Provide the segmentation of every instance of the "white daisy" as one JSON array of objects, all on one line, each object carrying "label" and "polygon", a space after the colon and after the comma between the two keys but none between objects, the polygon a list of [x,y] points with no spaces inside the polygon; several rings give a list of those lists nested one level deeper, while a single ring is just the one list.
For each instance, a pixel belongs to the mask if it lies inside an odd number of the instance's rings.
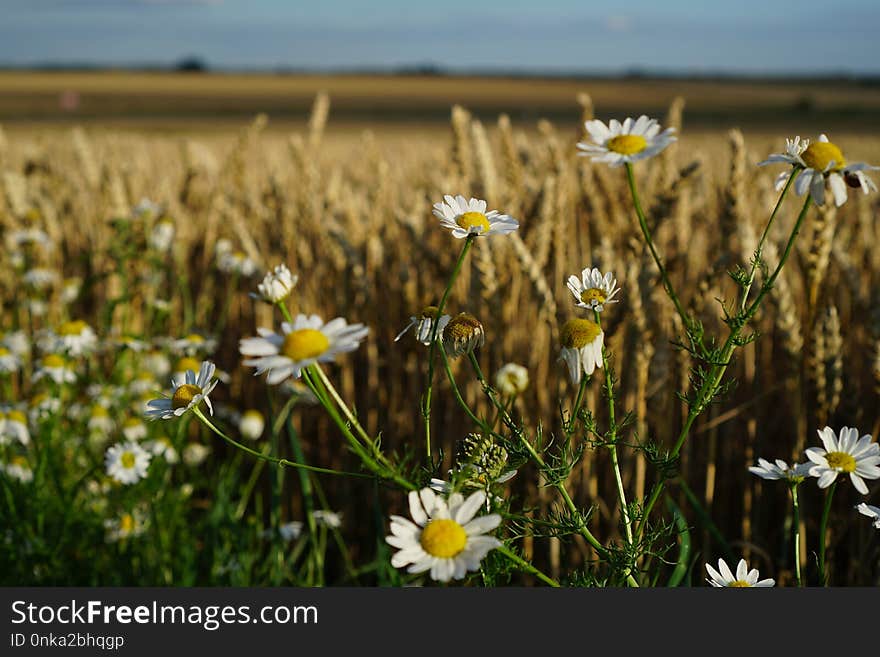
[{"label": "white daisy", "polygon": [[67,304],[71,304],[78,299],[82,285],[82,279],[75,277],[70,277],[63,280],[61,292],[60,296],[63,303]]},{"label": "white daisy", "polygon": [[466,499],[459,493],[452,494],[447,500],[429,488],[425,488],[418,492],[409,492],[409,507],[413,522],[401,516],[391,516],[391,535],[386,537],[387,544],[399,549],[391,559],[392,566],[400,568],[408,565],[407,572],[418,573],[429,571],[433,580],[446,582],[453,578],[462,579],[467,572],[479,569],[481,560],[493,549],[502,545],[499,540],[486,534],[499,526],[502,518],[497,514],[474,517],[485,501],[487,495],[482,491],[475,492]]},{"label": "white daisy", "polygon": [[735,576],[731,571],[727,564],[723,559],[718,559],[718,565],[719,569],[715,570],[712,566],[707,563],[706,568],[710,576],[707,581],[712,587],[730,587],[737,588],[760,587],[773,587],[775,584],[775,580],[770,578],[758,581],[759,571],[756,569],[749,570],[745,559],[741,559],[738,563]]},{"label": "white daisy", "polygon": [[206,337],[196,333],[190,333],[182,338],[171,341],[170,346],[172,350],[176,353],[192,357],[198,355],[205,355],[213,353],[217,346],[217,340],[214,338]]},{"label": "white daisy", "polygon": [[435,319],[438,323],[436,336],[441,336],[446,325],[450,321],[450,316],[446,314],[442,315],[437,321],[438,306],[426,306],[419,314],[410,317],[410,321],[399,334],[395,337],[394,341],[398,342],[413,326],[416,339],[421,343],[426,346],[430,345],[431,336],[433,332]]},{"label": "white daisy", "polygon": [[176,464],[179,460],[178,454],[171,441],[164,436],[157,439],[146,442],[145,447],[155,456],[161,456],[169,464]]},{"label": "white daisy", "polygon": [[152,228],[149,238],[149,244],[155,250],[161,253],[165,253],[169,251],[174,241],[175,231],[175,226],[173,221],[166,217],[159,220]]},{"label": "white daisy", "polygon": [[613,118],[607,126],[600,120],[592,120],[585,123],[585,127],[593,142],[579,142],[576,147],[581,151],[579,155],[591,157],[594,161],[608,163],[611,168],[651,157],[659,153],[677,139],[673,134],[675,128],[669,128],[662,132],[658,121],[643,115],[637,119],[627,118],[622,124]]},{"label": "white daisy", "polygon": [[54,332],[55,340],[54,350],[62,351],[71,356],[78,356],[92,353],[97,345],[97,336],[92,328],[85,322],[81,320],[74,320],[62,323]]},{"label": "white daisy", "polygon": [[758,466],[751,466],[747,469],[753,474],[767,480],[786,480],[790,482],[799,482],[809,475],[809,471],[812,466],[808,463],[800,464],[795,464],[790,467],[784,460],[776,459],[774,464],[762,458],[758,458]]},{"label": "white daisy", "polygon": [[21,361],[19,357],[7,348],[4,346],[0,346],[0,373],[12,373],[18,371],[21,366]]},{"label": "white daisy", "polygon": [[300,313],[292,323],[281,323],[282,334],[277,334],[268,329],[258,328],[259,337],[240,340],[240,353],[251,358],[242,362],[246,366],[256,367],[255,376],[268,371],[267,383],[271,385],[278,384],[290,377],[299,378],[303,369],[317,362],[332,362],[338,354],[354,351],[367,334],[369,329],[360,324],[349,325],[344,318],[336,318],[325,324],[318,315],[307,316]]},{"label": "white daisy", "polygon": [[108,408],[100,404],[94,404],[91,409],[87,426],[90,432],[96,433],[102,435],[108,435],[114,431],[115,427],[115,422],[111,417]]},{"label": "white daisy", "polygon": [[444,202],[433,204],[433,214],[441,220],[441,226],[450,229],[455,238],[463,238],[471,235],[486,236],[496,234],[508,234],[519,228],[518,221],[495,210],[487,212],[487,201],[472,198],[468,200],[461,195],[456,196],[444,195]]},{"label": "white daisy", "polygon": [[9,232],[7,240],[12,248],[17,248],[38,246],[47,249],[51,249],[52,245],[52,241],[48,234],[38,228],[30,227]]},{"label": "white daisy", "polygon": [[529,375],[528,371],[524,366],[514,363],[506,363],[496,372],[495,379],[496,388],[505,396],[514,396],[522,393],[528,388],[529,382]]},{"label": "white daisy", "polygon": [[146,438],[148,433],[146,425],[138,418],[134,417],[127,417],[122,424],[122,432],[127,441],[137,441]]},{"label": "white daisy", "polygon": [[184,449],[182,457],[185,464],[192,466],[197,466],[204,462],[210,453],[210,448],[200,443],[193,442],[188,444]]},{"label": "white daisy", "polygon": [[262,414],[258,410],[250,409],[242,413],[238,423],[238,428],[241,435],[245,438],[251,440],[256,440],[261,437],[265,428],[265,420]]},{"label": "white daisy", "polygon": [[283,524],[278,527],[278,533],[282,540],[290,542],[297,539],[302,533],[304,525],[301,521],[290,521]]},{"label": "white daisy", "polygon": [[276,304],[286,299],[291,293],[298,281],[298,276],[292,274],[286,265],[282,264],[277,266],[271,271],[266,274],[262,282],[257,286],[258,294],[252,296],[259,298],[271,304]]},{"label": "white daisy", "polygon": [[103,522],[107,533],[106,538],[107,542],[115,542],[143,534],[146,524],[143,514],[136,512],[134,513],[124,513],[118,518],[107,519]]},{"label": "white daisy", "polygon": [[21,330],[4,333],[0,342],[0,344],[21,359],[27,358],[31,352],[31,343],[26,333]]},{"label": "white daisy", "polygon": [[601,368],[603,364],[602,353],[604,342],[604,333],[599,325],[588,319],[575,318],[567,321],[560,330],[560,338],[562,346],[560,359],[565,362],[568,367],[572,383],[579,384],[584,376],[591,376],[597,367]]},{"label": "white daisy", "polygon": [[149,419],[170,419],[181,416],[188,411],[196,408],[204,401],[210,413],[213,414],[213,408],[209,396],[218,382],[212,379],[216,368],[213,362],[205,361],[201,365],[197,376],[191,369],[187,371],[183,379],[173,379],[171,396],[152,400],[148,402],[145,414]]},{"label": "white daisy", "polygon": [[30,483],[33,479],[33,472],[26,458],[22,456],[15,456],[6,464],[0,464],[0,469],[9,477],[22,483]]},{"label": "white daisy", "polygon": [[880,529],[880,507],[869,505],[865,503],[860,503],[856,508],[861,514],[871,518],[874,528]]},{"label": "white daisy", "polygon": [[245,277],[249,277],[256,273],[259,266],[244,253],[239,250],[234,252],[227,252],[219,254],[217,260],[217,266],[220,271],[226,273]]},{"label": "white daisy", "polygon": [[809,469],[809,476],[819,477],[818,486],[827,489],[837,478],[838,474],[848,473],[854,487],[862,494],[868,494],[868,488],[863,479],[880,479],[880,445],[872,441],[870,434],[859,437],[858,429],[843,426],[838,437],[832,429],[827,426],[817,432],[825,448],[812,447],[806,450],[806,457],[815,464]]},{"label": "white daisy", "polygon": [[316,510],[312,512],[312,516],[316,523],[331,528],[337,528],[341,527],[342,521],[342,514],[338,512],[334,512],[329,510]]},{"label": "white daisy", "polygon": [[[826,181],[830,188],[836,205],[840,206],[847,201],[847,186],[859,188],[866,194],[877,189],[872,180],[865,175],[864,171],[880,168],[863,163],[848,164],[840,148],[829,140],[825,134],[821,134],[816,142],[802,141],[796,136],[794,140],[786,139],[786,153],[771,154],[768,159],[759,163],[760,166],[776,163],[786,163],[803,170],[798,173],[795,182],[795,191],[799,196],[809,192],[815,202],[819,205],[824,204]],[[776,190],[782,189],[789,177],[790,173],[781,173],[776,180]]]},{"label": "white daisy", "polygon": [[57,384],[69,383],[75,381],[76,377],[75,373],[69,366],[68,362],[61,356],[57,354],[48,354],[42,358],[33,376],[33,380],[36,381],[48,377]]},{"label": "white daisy", "polygon": [[142,198],[137,205],[132,208],[132,214],[134,219],[141,219],[159,216],[163,210],[162,205],[147,198]]},{"label": "white daisy", "polygon": [[115,480],[126,485],[135,483],[146,477],[151,458],[151,454],[142,448],[139,444],[132,442],[124,442],[109,447],[105,455],[105,463],[107,474]]},{"label": "white daisy", "polygon": [[45,290],[51,288],[60,278],[58,273],[54,270],[43,268],[33,268],[26,272],[23,277],[23,282],[28,286],[35,290]]},{"label": "white daisy", "polygon": [[577,306],[591,310],[603,311],[605,303],[617,303],[615,298],[619,291],[616,280],[610,271],[603,276],[598,268],[584,268],[580,278],[573,275],[568,278],[567,286],[575,298]]}]

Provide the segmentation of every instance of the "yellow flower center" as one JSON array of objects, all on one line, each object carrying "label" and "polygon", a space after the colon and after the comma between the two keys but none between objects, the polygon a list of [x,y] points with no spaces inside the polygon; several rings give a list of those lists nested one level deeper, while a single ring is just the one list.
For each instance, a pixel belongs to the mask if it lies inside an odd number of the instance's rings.
[{"label": "yellow flower center", "polygon": [[830,468],[847,473],[855,472],[857,466],[855,458],[850,454],[843,452],[830,452],[825,455],[826,459]]},{"label": "yellow flower center", "polygon": [[833,160],[834,166],[832,170],[837,171],[841,170],[846,164],[845,159],[839,147],[832,143],[828,142],[821,142],[817,141],[810,144],[807,148],[801,155],[801,157],[808,167],[821,172],[825,170]]},{"label": "yellow flower center", "polygon": [[205,342],[205,340],[203,336],[196,334],[188,334],[184,339],[189,342],[193,344],[201,344]]},{"label": "yellow flower center", "polygon": [[11,459],[11,464],[17,466],[24,468],[28,468],[28,462],[26,458],[22,456],[16,456]]},{"label": "yellow flower center", "polygon": [[280,351],[284,355],[297,362],[317,357],[326,352],[330,345],[329,341],[325,335],[320,331],[315,329],[299,329],[291,332],[286,335]]},{"label": "yellow flower center", "polygon": [[480,227],[480,233],[487,232],[490,228],[489,221],[483,213],[472,211],[461,214],[456,218],[456,222],[462,229],[469,230],[474,227]]},{"label": "yellow flower center", "polygon": [[9,355],[10,353],[8,349],[4,347],[0,347],[0,357]]},{"label": "yellow flower center", "polygon": [[196,359],[189,357],[185,357],[180,359],[179,359],[175,367],[175,372],[184,372],[188,371],[199,372],[200,368],[200,363]]},{"label": "yellow flower center", "polygon": [[7,420],[17,422],[23,425],[26,425],[27,421],[26,417],[24,413],[18,410],[11,410],[7,412]]},{"label": "yellow flower center", "polygon": [[69,336],[80,335],[87,328],[87,324],[82,320],[66,321],[58,327],[57,334],[60,336]]},{"label": "yellow flower center", "polygon": [[119,524],[119,528],[122,532],[129,533],[133,531],[135,524],[133,516],[130,514],[124,514],[120,519]]},{"label": "yellow flower center", "polygon": [[[123,428],[129,428],[138,427],[142,426],[142,422],[138,419],[129,417],[123,423]],[[198,386],[193,386],[196,387]]]},{"label": "yellow flower center", "polygon": [[92,417],[109,417],[109,411],[104,407],[100,405],[95,405],[92,409],[92,414],[91,412]]},{"label": "yellow flower center", "polygon": [[193,384],[183,384],[176,389],[172,398],[172,407],[175,409],[184,408],[188,407],[196,395],[202,393],[202,388]]},{"label": "yellow flower center", "polygon": [[64,359],[56,354],[49,354],[42,359],[42,363],[43,367],[50,368],[62,368],[66,365]]},{"label": "yellow flower center", "polygon": [[430,305],[423,308],[420,313],[420,318],[432,319],[436,318],[439,310],[437,306]]},{"label": "yellow flower center", "polygon": [[569,348],[580,349],[592,343],[602,331],[599,325],[592,321],[585,319],[575,318],[569,320],[562,326],[560,339],[563,347]]},{"label": "yellow flower center", "polygon": [[134,468],[136,462],[136,458],[134,453],[130,451],[125,451],[121,456],[120,461],[123,467],[127,469],[131,469]]},{"label": "yellow flower center", "polygon": [[728,587],[739,588],[748,588],[753,586],[746,581],[742,580],[735,580],[728,585]]},{"label": "yellow flower center", "polygon": [[465,340],[470,338],[482,331],[482,325],[478,319],[469,313],[461,313],[448,322],[444,330],[444,335],[447,339],[458,340]]},{"label": "yellow flower center", "polygon": [[429,522],[421,533],[420,542],[423,549],[430,555],[441,558],[450,558],[456,556],[466,547],[467,535],[462,526],[453,520],[449,519],[436,519]]},{"label": "yellow flower center", "polygon": [[604,304],[606,300],[606,293],[602,289],[593,287],[586,290],[581,294],[581,301],[587,304],[594,301],[600,304]]},{"label": "yellow flower center", "polygon": [[606,146],[609,150],[624,155],[632,155],[643,151],[648,146],[645,138],[639,135],[618,135],[608,140]]}]

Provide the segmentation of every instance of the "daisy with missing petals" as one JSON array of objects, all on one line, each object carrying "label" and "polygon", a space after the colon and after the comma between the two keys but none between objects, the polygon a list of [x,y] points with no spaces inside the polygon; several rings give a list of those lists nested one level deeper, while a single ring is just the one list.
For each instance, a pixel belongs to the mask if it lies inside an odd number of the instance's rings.
[{"label": "daisy with missing petals", "polygon": [[[826,179],[836,205],[840,206],[847,201],[847,186],[861,189],[865,193],[878,190],[872,180],[865,175],[864,171],[880,169],[864,163],[848,164],[840,148],[829,140],[825,134],[821,134],[816,142],[812,142],[798,138],[786,140],[786,152],[772,154],[757,166],[763,166],[775,163],[787,163],[797,168],[802,168],[795,181],[795,191],[799,196],[809,192],[814,201],[819,205],[824,204]],[[782,189],[789,178],[790,173],[782,173],[776,180],[776,190]]]},{"label": "daisy with missing petals", "polygon": [[498,527],[501,521],[500,515],[496,514],[474,517],[486,500],[485,493],[481,491],[473,492],[466,500],[460,493],[454,493],[446,500],[428,487],[418,492],[412,490],[409,494],[409,505],[412,521],[401,516],[391,516],[391,535],[386,537],[386,542],[399,550],[391,559],[392,566],[399,568],[408,565],[407,572],[418,573],[430,571],[431,579],[447,583],[451,578],[462,579],[468,571],[478,570],[482,559],[493,549],[502,545],[499,540],[486,534]]},{"label": "daisy with missing petals", "polygon": [[292,323],[281,323],[282,334],[277,334],[268,329],[258,329],[259,337],[240,340],[240,354],[251,358],[242,362],[246,366],[256,367],[255,376],[268,371],[267,383],[271,385],[278,384],[290,377],[299,378],[303,369],[318,362],[332,362],[338,354],[355,351],[368,333],[368,329],[361,324],[348,324],[344,318],[336,318],[325,324],[318,315],[307,316],[300,313]]},{"label": "daisy with missing petals", "polygon": [[125,442],[110,446],[105,455],[105,463],[107,474],[118,482],[126,485],[133,484],[146,477],[151,458],[151,454],[135,442]]},{"label": "daisy with missing petals", "polygon": [[727,587],[738,588],[761,587],[773,587],[775,584],[775,580],[770,578],[758,581],[759,571],[756,569],[749,570],[745,559],[741,559],[738,563],[735,576],[731,571],[727,564],[723,559],[719,559],[718,564],[720,570],[715,570],[712,566],[707,563],[706,568],[710,576],[707,581],[711,586],[720,588]]},{"label": "daisy with missing petals", "polygon": [[861,503],[856,508],[861,514],[871,518],[874,528],[880,529],[880,508],[865,503]]},{"label": "daisy with missing petals", "polygon": [[423,308],[419,314],[410,317],[410,321],[398,335],[394,339],[395,342],[399,341],[411,328],[415,327],[414,332],[417,340],[422,344],[426,346],[430,345],[431,338],[434,328],[435,320],[438,324],[437,331],[437,335],[441,336],[446,325],[450,319],[450,315],[444,314],[437,319],[438,310],[437,306],[430,305]]},{"label": "daisy with missing petals", "polygon": [[622,165],[651,157],[659,153],[678,139],[673,134],[675,128],[669,128],[662,132],[658,121],[643,115],[637,119],[627,118],[622,124],[613,118],[607,126],[601,121],[592,120],[585,123],[585,128],[593,142],[578,142],[579,155],[589,157],[594,161],[607,163],[612,167],[618,167]]},{"label": "daisy with missing petals", "polygon": [[484,236],[496,234],[508,234],[518,229],[519,225],[517,220],[494,210],[487,212],[487,205],[486,201],[473,198],[467,199],[460,195],[454,197],[450,195],[444,195],[444,202],[433,204],[433,214],[440,219],[442,226],[451,230],[454,237],[460,239],[471,235]]},{"label": "daisy with missing petals", "polygon": [[751,466],[747,469],[753,474],[767,480],[785,480],[791,483],[800,483],[805,477],[809,476],[809,471],[813,465],[808,463],[800,464],[795,464],[790,467],[784,460],[776,459],[774,464],[762,458],[758,458],[758,466]]},{"label": "daisy with missing petals", "polygon": [[562,348],[560,357],[568,367],[572,383],[579,384],[584,376],[591,376],[597,367],[602,368],[602,351],[604,343],[604,333],[599,325],[588,319],[575,318],[569,320],[561,327],[560,334]]},{"label": "daisy with missing petals", "polygon": [[806,450],[806,455],[813,464],[808,475],[820,478],[817,485],[821,488],[828,488],[837,478],[838,474],[847,473],[854,487],[863,495],[869,494],[864,479],[880,479],[880,445],[872,441],[870,434],[859,437],[858,429],[843,426],[838,437],[831,428],[827,426],[817,432],[825,448],[812,447]]},{"label": "daisy with missing petals", "polygon": [[613,298],[619,291],[616,280],[610,271],[603,276],[599,269],[587,267],[583,270],[580,279],[572,274],[567,281],[567,285],[576,300],[577,306],[591,310],[603,311],[605,303],[615,303],[619,301]]},{"label": "daisy with missing petals", "polygon": [[170,419],[181,416],[188,411],[197,408],[203,401],[213,416],[213,409],[209,396],[217,384],[217,380],[212,380],[216,369],[214,363],[206,361],[201,363],[198,375],[192,370],[187,370],[183,378],[172,378],[172,396],[150,400],[147,404],[146,417],[150,419]]},{"label": "daisy with missing petals", "polygon": [[291,293],[298,281],[298,276],[292,274],[286,265],[282,264],[277,266],[271,271],[266,274],[262,282],[257,286],[258,294],[252,296],[271,304],[276,304],[286,299]]}]

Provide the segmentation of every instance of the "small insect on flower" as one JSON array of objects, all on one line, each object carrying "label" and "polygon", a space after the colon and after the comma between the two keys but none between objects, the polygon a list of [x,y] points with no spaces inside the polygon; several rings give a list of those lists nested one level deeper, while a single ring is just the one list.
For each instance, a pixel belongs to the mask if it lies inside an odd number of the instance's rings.
[{"label": "small insect on flower", "polygon": [[139,444],[132,442],[124,442],[112,446],[107,449],[105,456],[106,473],[118,482],[126,485],[133,484],[146,477],[151,458],[151,454],[144,449]]},{"label": "small insect on flower", "polygon": [[[786,139],[786,153],[773,153],[757,166],[763,166],[776,163],[787,163],[798,169],[802,169],[795,180],[795,191],[799,196],[809,192],[813,200],[819,205],[824,204],[826,181],[831,191],[836,205],[841,206],[847,201],[847,186],[861,189],[865,193],[878,190],[873,181],[865,175],[864,171],[880,169],[880,168],[863,163],[848,164],[842,151],[837,145],[829,141],[825,134],[821,134],[816,142],[801,140],[799,136],[793,139]],[[777,177],[775,184],[777,190],[782,190],[792,173],[784,172]]]},{"label": "small insect on flower", "polygon": [[604,344],[604,333],[599,325],[589,319],[575,318],[567,321],[560,329],[560,339],[562,347],[560,359],[564,361],[568,367],[572,384],[579,384],[584,376],[591,376],[597,367],[602,368],[602,352]]},{"label": "small insect on flower", "polygon": [[444,202],[433,204],[433,214],[440,220],[441,226],[450,230],[455,238],[463,238],[470,235],[483,236],[498,234],[508,234],[518,229],[519,225],[518,221],[495,210],[487,211],[487,205],[486,201],[474,198],[466,199],[461,195],[454,196],[444,194]]},{"label": "small insect on flower", "polygon": [[711,586],[720,588],[725,587],[739,588],[762,587],[762,588],[775,586],[775,580],[770,578],[758,581],[759,571],[756,569],[749,570],[746,560],[741,558],[738,563],[735,576],[723,559],[718,559],[718,571],[707,563],[706,568],[710,577],[706,580]]},{"label": "small insect on flower", "polygon": [[259,337],[240,340],[240,354],[251,358],[243,361],[243,365],[256,368],[255,376],[268,371],[267,383],[271,385],[278,384],[290,377],[299,378],[303,369],[318,362],[333,362],[338,354],[355,351],[370,330],[361,324],[348,324],[344,318],[336,318],[325,324],[318,315],[307,316],[300,313],[292,323],[281,323],[282,333],[277,334],[268,329],[258,328]]},{"label": "small insect on flower", "polygon": [[271,271],[266,274],[262,282],[257,286],[258,294],[251,294],[252,297],[261,299],[266,302],[272,304],[278,303],[289,297],[298,280],[298,276],[292,274],[286,265],[280,264]]},{"label": "small insect on flower", "polygon": [[150,419],[170,419],[178,417],[191,410],[197,408],[203,401],[212,415],[213,409],[209,396],[218,383],[216,380],[212,380],[216,369],[214,363],[206,361],[201,363],[198,375],[192,370],[187,370],[183,379],[177,378],[172,378],[172,389],[170,397],[150,400],[147,405],[146,416]]},{"label": "small insect on flower", "polygon": [[239,419],[238,426],[240,434],[245,438],[249,440],[257,440],[262,436],[265,426],[265,420],[261,412],[252,408],[244,412]]},{"label": "small insect on flower", "polygon": [[61,356],[57,354],[48,354],[41,359],[39,365],[34,373],[33,380],[36,381],[47,377],[57,384],[71,383],[76,380],[76,376],[66,360]]},{"label": "small insect on flower", "polygon": [[463,312],[448,321],[443,329],[442,347],[450,357],[457,357],[472,351],[477,348],[482,347],[485,341],[485,333],[481,322],[471,314]]},{"label": "small insect on flower", "polygon": [[586,121],[585,128],[593,142],[578,142],[579,155],[589,157],[594,161],[606,163],[613,167],[653,157],[678,139],[673,135],[675,128],[669,128],[662,132],[658,121],[643,115],[636,119],[626,118],[622,125],[617,119],[612,119],[607,126],[600,120]]},{"label": "small insect on flower", "polygon": [[27,459],[23,456],[15,456],[7,464],[0,464],[0,469],[10,478],[18,481],[22,483],[30,483],[33,479],[33,471]]},{"label": "small insect on flower", "polygon": [[617,282],[612,273],[608,272],[603,276],[599,269],[587,267],[583,270],[580,279],[573,275],[568,278],[567,286],[575,298],[577,306],[591,310],[603,311],[605,303],[618,303],[614,298],[620,290],[617,286]]},{"label": "small insect on flower", "polygon": [[860,438],[856,428],[843,427],[838,435],[828,426],[817,432],[825,448],[813,447],[806,449],[806,455],[813,464],[809,471],[810,476],[818,477],[818,487],[823,488],[829,487],[841,473],[849,474],[850,480],[857,491],[864,495],[869,494],[864,479],[880,479],[880,445],[872,441],[872,436],[866,434]]},{"label": "small insect on flower", "polygon": [[514,363],[507,363],[496,372],[495,379],[496,388],[504,395],[510,397],[521,394],[528,388],[529,382],[529,375],[528,371],[524,366]]},{"label": "small insect on flower", "polygon": [[410,317],[410,321],[398,335],[394,339],[395,342],[399,341],[411,328],[415,327],[414,333],[417,340],[422,344],[426,346],[430,345],[432,333],[433,335],[435,320],[437,323],[437,336],[442,336],[443,331],[450,319],[450,315],[444,314],[437,320],[438,310],[437,306],[430,305],[423,308],[418,315],[414,315]]},{"label": "small insect on flower", "polygon": [[776,459],[774,464],[762,458],[758,458],[758,466],[751,466],[747,469],[753,474],[767,480],[785,480],[792,483],[798,483],[804,480],[805,477],[809,476],[809,471],[812,466],[808,463],[800,464],[795,464],[790,467],[784,460]]},{"label": "small insect on flower", "polygon": [[84,320],[72,320],[61,324],[54,332],[55,342],[53,349],[64,352],[71,356],[79,356],[92,353],[97,347],[97,336],[92,328]]},{"label": "small insect on flower", "polygon": [[880,507],[869,505],[865,503],[861,503],[855,507],[861,514],[871,518],[874,528],[880,529]]},{"label": "small insect on flower", "polygon": [[391,516],[391,535],[386,537],[386,542],[399,550],[392,557],[391,564],[398,568],[408,565],[407,572],[418,573],[430,571],[431,579],[447,583],[451,578],[462,579],[468,571],[479,570],[481,560],[493,549],[502,545],[499,540],[486,534],[498,527],[502,516],[495,514],[474,517],[484,503],[487,495],[482,491],[473,492],[466,500],[460,493],[453,493],[447,500],[429,488],[425,488],[418,492],[412,490],[409,494],[409,505],[412,521],[401,516]]}]

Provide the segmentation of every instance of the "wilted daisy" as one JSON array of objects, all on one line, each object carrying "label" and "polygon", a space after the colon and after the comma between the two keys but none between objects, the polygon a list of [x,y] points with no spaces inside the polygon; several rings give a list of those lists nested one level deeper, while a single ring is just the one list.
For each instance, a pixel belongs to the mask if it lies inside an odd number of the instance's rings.
[{"label": "wilted daisy", "polygon": [[572,383],[577,384],[581,382],[582,377],[592,375],[595,369],[602,366],[602,351],[604,343],[604,333],[599,325],[588,319],[575,318],[568,320],[560,329],[561,357],[568,367]]},{"label": "wilted daisy", "polygon": [[316,510],[312,512],[312,516],[316,523],[331,528],[337,528],[341,527],[342,521],[342,514],[338,512],[334,512],[329,510]]},{"label": "wilted daisy", "polygon": [[485,334],[481,322],[471,314],[463,312],[448,321],[443,329],[442,340],[444,349],[450,357],[458,357],[482,346],[485,341]]},{"label": "wilted daisy", "polygon": [[268,371],[267,383],[273,386],[290,377],[299,378],[303,369],[317,362],[332,362],[338,354],[354,351],[367,334],[369,330],[361,324],[348,324],[344,318],[336,318],[325,324],[318,315],[307,316],[300,313],[292,323],[283,322],[281,326],[282,334],[263,328],[258,329],[259,337],[240,340],[240,353],[251,358],[243,361],[243,365],[257,368],[255,376]]},{"label": "wilted daisy", "polygon": [[21,359],[4,346],[0,346],[0,373],[12,373],[18,371],[21,366]]},{"label": "wilted daisy", "polygon": [[759,587],[773,587],[775,584],[775,580],[771,579],[758,580],[759,572],[756,568],[749,570],[745,559],[741,559],[738,563],[735,576],[723,559],[718,559],[718,571],[707,563],[706,568],[710,576],[707,581],[712,587],[731,587],[736,588]]},{"label": "wilted daisy", "polygon": [[859,437],[858,429],[843,426],[838,437],[831,428],[827,426],[817,432],[825,448],[812,447],[806,450],[806,455],[813,464],[808,475],[820,478],[817,485],[821,488],[828,488],[837,478],[838,474],[847,473],[855,489],[863,494],[868,494],[868,488],[863,479],[880,479],[880,445],[872,441],[870,434]]},{"label": "wilted daisy", "polygon": [[7,476],[22,483],[28,483],[33,480],[33,471],[27,459],[22,456],[15,456],[7,464],[0,464],[0,467]]},{"label": "wilted daisy", "polygon": [[[863,163],[848,164],[840,148],[829,140],[825,134],[821,134],[815,143],[798,138],[786,140],[786,152],[772,154],[758,166],[776,163],[787,163],[797,168],[802,168],[795,181],[795,191],[799,196],[809,192],[814,201],[821,206],[824,202],[826,181],[831,190],[836,205],[841,206],[847,199],[847,186],[861,189],[866,194],[877,189],[873,181],[863,173],[868,170],[875,170],[879,168]],[[776,179],[776,189],[782,189],[789,177],[790,173],[782,173]]]},{"label": "wilted daisy", "polygon": [[66,360],[61,356],[57,354],[48,354],[41,359],[39,365],[34,373],[33,380],[36,381],[47,377],[57,384],[69,383],[75,381],[76,376]]},{"label": "wilted daisy", "polygon": [[578,142],[579,155],[591,157],[594,161],[608,163],[611,168],[651,157],[659,153],[677,139],[673,134],[675,128],[669,128],[662,132],[658,121],[643,115],[637,119],[627,118],[622,124],[616,119],[612,119],[607,126],[600,120],[587,121],[584,126],[593,142]]},{"label": "wilted daisy", "polygon": [[151,454],[144,449],[139,444],[132,442],[124,442],[112,446],[107,449],[105,456],[106,473],[115,480],[126,485],[135,483],[146,477],[151,458]]},{"label": "wilted daisy", "polygon": [[431,337],[434,330],[435,320],[437,323],[437,336],[442,336],[443,330],[450,319],[450,315],[444,314],[437,320],[438,310],[437,306],[430,305],[423,308],[418,315],[414,315],[410,317],[410,321],[404,328],[395,338],[395,342],[399,341],[410,329],[414,327],[414,333],[417,340],[421,343],[426,346],[430,345]]},{"label": "wilted daisy", "polygon": [[603,275],[599,269],[587,267],[583,270],[580,278],[573,275],[568,278],[567,286],[575,298],[577,306],[591,310],[602,311],[606,303],[615,303],[619,300],[613,299],[619,291],[616,280],[610,271]]},{"label": "wilted daisy", "polygon": [[56,342],[54,349],[64,352],[72,356],[78,356],[91,353],[95,350],[97,343],[97,336],[92,328],[84,320],[73,320],[61,324],[54,332]]},{"label": "wilted daisy", "polygon": [[146,438],[148,433],[146,425],[138,418],[134,417],[128,417],[123,421],[122,428],[122,432],[125,438],[130,441],[137,441]]},{"label": "wilted daisy", "polygon": [[251,440],[257,440],[262,436],[265,426],[265,420],[262,414],[258,410],[250,409],[242,413],[238,423],[238,428],[241,435],[245,438]]},{"label": "wilted daisy", "polygon": [[212,415],[213,410],[209,396],[217,383],[213,378],[216,367],[212,362],[206,361],[200,364],[198,376],[191,370],[187,370],[183,379],[176,378],[172,380],[172,389],[170,397],[165,397],[149,401],[145,415],[150,419],[170,419],[181,416],[188,411],[197,408],[203,401]]},{"label": "wilted daisy", "polygon": [[856,508],[861,514],[871,518],[874,528],[880,529],[880,507],[869,505],[865,503],[860,503]]},{"label": "wilted daisy", "polygon": [[433,214],[441,220],[441,226],[450,229],[454,237],[463,238],[470,235],[485,236],[496,234],[509,234],[519,227],[518,221],[495,210],[487,212],[487,205],[486,201],[474,198],[466,199],[461,195],[456,196],[444,195],[444,202],[433,204]]},{"label": "wilted daisy", "polygon": [[298,281],[298,276],[292,274],[286,265],[282,264],[277,266],[271,271],[266,274],[262,282],[257,286],[258,294],[254,296],[272,304],[278,303],[286,299],[291,293]]},{"label": "wilted daisy", "polygon": [[478,510],[483,506],[486,496],[483,491],[474,492],[466,500],[460,493],[454,493],[446,500],[428,487],[418,492],[412,490],[409,494],[409,505],[412,521],[401,516],[391,516],[391,535],[386,537],[386,543],[400,550],[393,555],[391,562],[394,567],[408,566],[407,573],[418,573],[429,571],[433,580],[446,582],[453,578],[462,579],[468,571],[479,570],[481,560],[493,549],[502,545],[499,540],[486,534],[499,526],[502,516],[495,514],[475,517]]},{"label": "wilted daisy", "polygon": [[528,371],[524,366],[514,363],[507,363],[496,372],[495,379],[496,388],[505,396],[513,396],[523,393],[527,388],[529,384],[529,375]]},{"label": "wilted daisy", "polygon": [[807,463],[801,464],[795,464],[790,467],[784,460],[776,459],[775,464],[759,457],[757,466],[751,466],[747,469],[753,474],[767,480],[785,480],[794,483],[798,483],[808,476],[811,464]]},{"label": "wilted daisy", "polygon": [[204,462],[210,453],[210,448],[200,443],[193,442],[188,444],[184,449],[182,456],[184,463],[190,466],[197,466]]},{"label": "wilted daisy", "polygon": [[106,540],[109,542],[115,542],[133,537],[139,536],[144,532],[146,525],[143,514],[137,512],[132,513],[124,513],[117,518],[108,519],[104,521],[104,526],[107,533]]}]

